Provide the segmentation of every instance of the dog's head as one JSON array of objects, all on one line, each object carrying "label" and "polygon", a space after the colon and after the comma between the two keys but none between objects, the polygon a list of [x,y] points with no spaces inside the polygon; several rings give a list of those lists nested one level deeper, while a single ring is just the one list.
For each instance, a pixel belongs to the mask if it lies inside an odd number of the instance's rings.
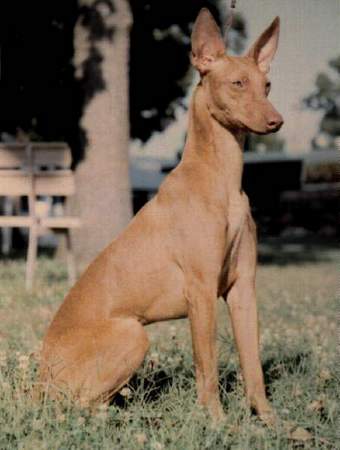
[{"label": "dog's head", "polygon": [[270,90],[270,82],[267,77],[271,63],[275,55],[278,45],[280,22],[278,16],[272,23],[258,38],[245,56],[239,57],[226,55],[226,47],[219,29],[210,12],[205,8],[200,11],[193,28],[191,61],[193,65],[199,72],[201,76],[201,85],[205,91],[207,104],[209,110],[215,119],[228,128],[236,128],[261,134],[265,134],[278,131],[283,123],[283,119],[267,98]]}]

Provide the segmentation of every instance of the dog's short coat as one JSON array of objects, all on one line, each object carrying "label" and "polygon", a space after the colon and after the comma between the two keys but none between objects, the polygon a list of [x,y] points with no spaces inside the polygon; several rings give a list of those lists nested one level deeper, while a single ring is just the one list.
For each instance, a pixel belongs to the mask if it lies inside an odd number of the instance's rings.
[{"label": "dog's short coat", "polygon": [[141,364],[150,345],[143,324],[189,316],[191,328],[199,403],[205,406],[215,421],[222,419],[223,413],[219,398],[216,341],[216,308],[218,296],[223,296],[228,304],[249,403],[265,421],[271,421],[274,416],[266,398],[259,352],[259,339],[255,289],[256,249],[256,232],[247,197],[241,186],[242,166],[242,147],[246,131],[261,133],[277,131],[284,121],[267,99],[270,87],[266,75],[277,48],[279,29],[278,17],[255,43],[245,57],[227,56],[223,40],[215,22],[208,10],[202,9],[196,21],[192,35],[192,63],[200,73],[201,79],[193,95],[189,112],[188,133],[182,160],[161,185],[158,193],[135,217],[124,231],[95,259],[68,294],[51,324],[44,340],[40,373],[40,384],[54,397],[60,391],[70,392],[77,399],[88,401],[107,400],[122,388]]}]

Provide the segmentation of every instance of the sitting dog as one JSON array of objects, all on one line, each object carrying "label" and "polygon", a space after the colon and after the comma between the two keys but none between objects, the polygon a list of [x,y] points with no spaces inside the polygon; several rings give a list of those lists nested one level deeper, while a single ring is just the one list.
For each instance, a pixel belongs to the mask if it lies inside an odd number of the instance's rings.
[{"label": "sitting dog", "polygon": [[275,19],[243,57],[227,56],[225,45],[217,25],[207,9],[202,9],[193,27],[191,61],[201,76],[191,101],[187,138],[181,163],[166,177],[155,197],[142,208],[123,232],[93,261],[68,294],[53,320],[44,339],[40,372],[41,385],[54,397],[61,391],[68,391],[76,398],[88,401],[108,401],[124,386],[142,363],[150,344],[144,325],[159,321],[188,317],[190,321],[197,384],[198,402],[205,407],[216,422],[224,416],[219,397],[216,339],[216,312],[218,295],[227,301],[240,360],[248,402],[266,422],[273,420],[274,415],[266,397],[259,352],[259,337],[255,287],[255,276],[257,253],[256,232],[247,197],[241,186],[243,163],[242,149],[246,133],[250,131],[261,134],[276,132],[284,121],[267,99],[270,88],[267,74],[278,45],[279,18]]}]

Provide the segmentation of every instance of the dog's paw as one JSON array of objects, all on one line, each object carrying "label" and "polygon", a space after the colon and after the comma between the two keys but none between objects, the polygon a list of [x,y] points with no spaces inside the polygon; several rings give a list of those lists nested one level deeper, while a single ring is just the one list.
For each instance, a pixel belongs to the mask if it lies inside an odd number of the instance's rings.
[{"label": "dog's paw", "polygon": [[275,411],[270,404],[266,398],[261,396],[262,397],[254,398],[249,402],[252,410],[255,411],[258,417],[262,422],[265,425],[271,428],[273,428],[277,425],[278,421],[278,417]]},{"label": "dog's paw", "polygon": [[225,414],[221,405],[220,405],[208,410],[211,420],[211,428],[215,430],[219,429],[220,428],[225,424],[227,419]]},{"label": "dog's paw", "polygon": [[259,412],[258,411],[258,416],[262,423],[268,427],[271,428],[275,428],[278,422],[278,417],[274,409],[270,408],[263,411]]}]

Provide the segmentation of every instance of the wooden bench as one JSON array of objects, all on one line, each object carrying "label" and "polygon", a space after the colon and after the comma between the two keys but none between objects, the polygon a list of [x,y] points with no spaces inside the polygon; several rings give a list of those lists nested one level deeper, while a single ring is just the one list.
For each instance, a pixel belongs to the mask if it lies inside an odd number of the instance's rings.
[{"label": "wooden bench", "polygon": [[38,246],[38,236],[49,230],[62,233],[65,237],[68,273],[70,285],[75,282],[75,267],[70,234],[70,229],[80,226],[80,219],[76,217],[40,215],[37,206],[37,196],[69,196],[75,193],[75,184],[73,172],[70,168],[71,162],[71,152],[66,143],[14,143],[0,143],[0,196],[9,197],[15,197],[28,196],[28,215],[0,215],[0,227],[13,228],[28,227],[29,233],[26,272],[26,287],[29,291],[32,288],[36,263]]}]

